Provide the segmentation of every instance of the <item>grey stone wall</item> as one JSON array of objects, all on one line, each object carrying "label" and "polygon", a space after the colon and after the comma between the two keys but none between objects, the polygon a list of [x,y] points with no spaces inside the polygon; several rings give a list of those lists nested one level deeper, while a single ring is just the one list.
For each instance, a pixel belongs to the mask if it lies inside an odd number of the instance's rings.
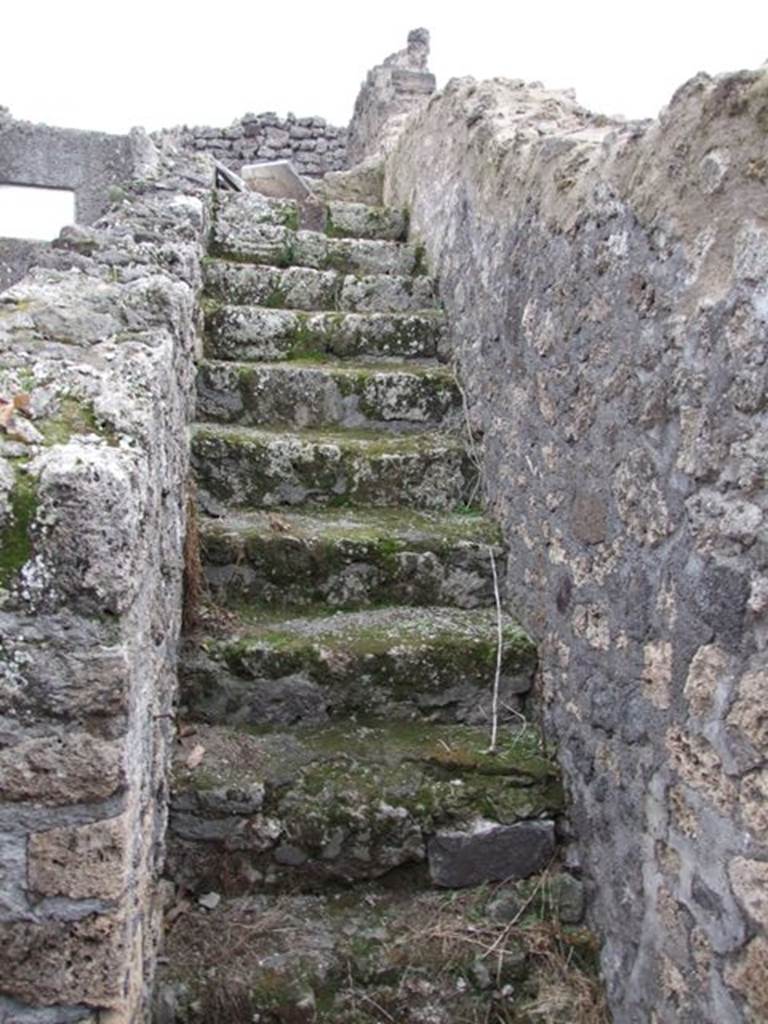
[{"label": "grey stone wall", "polygon": [[0,183],[73,190],[75,194],[76,222],[86,224],[93,223],[109,206],[112,200],[109,189],[128,181],[134,176],[135,152],[130,136],[111,135],[106,133],[68,129],[14,120],[6,114],[0,117]]},{"label": "grey stone wall", "polygon": [[[143,172],[147,140],[140,130],[125,136],[47,126],[13,119],[6,108],[0,106],[0,184],[66,189],[75,194],[75,221],[80,224],[91,224],[110,207],[121,188]],[[21,279],[39,260],[46,250],[46,243],[0,237],[0,292]]]},{"label": "grey stone wall", "polygon": [[[154,153],[154,173],[93,227],[66,228],[42,265],[0,297],[0,538],[0,1015],[7,1024],[59,1024],[100,1020],[123,1024],[145,1022],[161,914],[157,884],[163,856],[168,748],[172,731],[181,594],[188,452],[186,430],[190,412],[202,244],[207,232],[212,160]],[[20,408],[9,418],[7,402],[15,397]]]},{"label": "grey stone wall", "polygon": [[348,134],[348,164],[355,165],[375,157],[387,150],[399,133],[408,117],[425,105],[436,86],[436,80],[427,67],[429,55],[429,31],[420,28],[410,31],[405,49],[389,56],[379,65],[370,70],[358,93]]},{"label": "grey stone wall", "polygon": [[455,331],[456,351],[476,436],[483,443],[486,490],[511,548],[508,582],[516,610],[540,642],[542,673],[539,690],[546,726],[556,742],[567,782],[576,848],[592,893],[592,918],[603,936],[602,965],[616,1024],[738,1024],[768,1020],[768,533],[766,376],[768,372],[768,71],[698,78],[681,88],[656,123],[622,124],[591,116],[568,97],[517,82],[456,80],[407,126],[386,166],[385,199],[409,208],[414,235],[424,241]]},{"label": "grey stone wall", "polygon": [[346,143],[347,129],[330,125],[321,117],[296,117],[290,114],[285,119],[271,113],[246,114],[227,128],[201,127],[174,129],[172,133],[180,144],[191,151],[208,153],[236,172],[245,164],[285,159],[291,160],[299,173],[312,177],[343,169],[347,162]]},{"label": "grey stone wall", "polygon": [[5,238],[0,238],[0,293],[22,278],[48,250],[48,243],[40,241]]}]

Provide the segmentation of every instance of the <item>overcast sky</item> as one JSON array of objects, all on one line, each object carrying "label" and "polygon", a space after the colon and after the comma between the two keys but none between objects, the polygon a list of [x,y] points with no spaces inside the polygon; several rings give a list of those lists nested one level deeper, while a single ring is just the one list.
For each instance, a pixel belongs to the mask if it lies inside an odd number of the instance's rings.
[{"label": "overcast sky", "polygon": [[432,31],[432,66],[440,85],[455,75],[502,76],[542,81],[550,87],[575,87],[579,101],[593,110],[636,117],[654,116],[679,84],[699,70],[714,72],[757,66],[768,58],[768,4],[763,0],[730,0],[726,3],[681,0],[562,0],[514,4],[480,0],[451,7],[443,0],[384,0],[379,4],[334,0],[234,1],[200,4],[170,0],[40,0],[6,0],[0,25],[3,50],[0,66],[0,100],[16,117],[58,125],[123,132],[138,124],[151,130],[183,123],[226,125],[247,111],[324,115],[333,124],[347,124],[359,84],[367,69],[403,44],[409,28],[423,25]]}]

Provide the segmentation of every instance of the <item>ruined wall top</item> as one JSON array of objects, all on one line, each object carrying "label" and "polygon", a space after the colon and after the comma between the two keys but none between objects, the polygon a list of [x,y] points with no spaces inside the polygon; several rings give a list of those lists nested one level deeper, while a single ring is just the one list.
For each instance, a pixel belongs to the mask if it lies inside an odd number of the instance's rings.
[{"label": "ruined wall top", "polygon": [[430,33],[422,27],[409,32],[406,48],[391,55],[370,71],[358,94],[348,133],[347,156],[349,165],[358,164],[390,149],[408,117],[423,106],[436,87],[435,77],[428,69]]}]

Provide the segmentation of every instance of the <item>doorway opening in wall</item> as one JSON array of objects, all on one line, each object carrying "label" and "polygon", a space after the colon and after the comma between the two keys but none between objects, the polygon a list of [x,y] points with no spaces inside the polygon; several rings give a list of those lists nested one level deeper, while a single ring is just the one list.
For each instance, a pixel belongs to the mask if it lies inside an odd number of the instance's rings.
[{"label": "doorway opening in wall", "polygon": [[57,237],[61,228],[75,222],[75,193],[69,190],[13,185],[0,185],[0,237],[33,240],[51,241]]}]

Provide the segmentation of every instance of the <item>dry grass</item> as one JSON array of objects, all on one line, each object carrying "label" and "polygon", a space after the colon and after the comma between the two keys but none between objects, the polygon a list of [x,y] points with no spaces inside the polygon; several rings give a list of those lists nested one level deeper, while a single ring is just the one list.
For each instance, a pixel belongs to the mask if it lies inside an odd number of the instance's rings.
[{"label": "dry grass", "polygon": [[422,969],[427,964],[446,981],[469,964],[484,964],[495,987],[501,988],[516,964],[525,963],[521,973],[527,980],[510,988],[525,990],[525,998],[515,997],[514,1009],[497,1005],[465,1019],[468,1024],[523,1024],[607,1024],[610,1020],[595,968],[597,949],[594,937],[585,929],[566,928],[556,920],[548,917],[531,921],[529,911],[533,904],[546,905],[545,893],[548,877],[546,871],[511,921],[505,923],[490,921],[482,909],[489,900],[489,892],[447,896],[439,907],[416,900],[411,923],[403,921],[403,930],[393,948],[394,960],[403,971]]},{"label": "dry grass", "polygon": [[[191,1020],[214,1024],[348,1024],[512,1024],[607,1024],[609,1019],[596,975],[596,943],[587,929],[565,927],[552,916],[547,891],[549,876],[545,872],[538,881],[449,894],[432,892],[390,894],[373,889],[359,907],[350,909],[346,900],[320,897],[243,898],[209,915],[187,900],[169,914],[166,948],[175,977],[191,980],[198,1004]],[[497,897],[516,900],[518,909],[511,921],[494,920],[487,908]],[[319,999],[316,1008],[301,1001],[312,990]]]}]

